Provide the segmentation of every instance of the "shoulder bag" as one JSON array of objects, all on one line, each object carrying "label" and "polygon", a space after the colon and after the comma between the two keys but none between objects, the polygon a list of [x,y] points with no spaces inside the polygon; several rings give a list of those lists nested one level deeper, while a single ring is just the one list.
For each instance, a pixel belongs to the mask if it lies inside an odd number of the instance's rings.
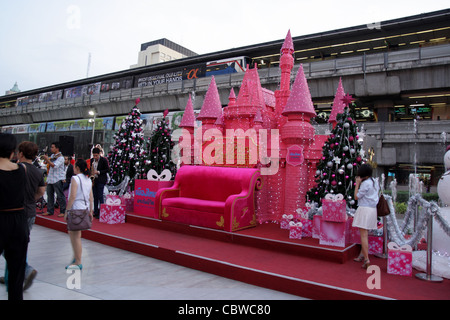
[{"label": "shoulder bag", "polygon": [[83,197],[87,207],[86,209],[72,209],[67,211],[67,227],[69,231],[78,231],[87,230],[91,228],[92,224],[92,219],[91,221],[89,206],[84,196],[81,178],[80,180],[80,186]]},{"label": "shoulder bag", "polygon": [[381,192],[377,206],[377,216],[380,217],[386,216],[391,213],[390,212],[387,202],[382,193]]}]

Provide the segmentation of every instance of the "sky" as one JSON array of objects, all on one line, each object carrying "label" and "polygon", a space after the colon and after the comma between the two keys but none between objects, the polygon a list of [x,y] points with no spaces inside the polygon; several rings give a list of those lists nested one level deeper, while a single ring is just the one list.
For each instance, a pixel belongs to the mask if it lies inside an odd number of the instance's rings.
[{"label": "sky", "polygon": [[[449,2],[438,0],[421,1],[387,0],[368,1],[338,0],[228,0],[224,1],[206,0],[129,0],[125,1],[111,0],[64,0],[52,1],[0,0],[0,96],[17,82],[20,90],[25,91],[99,75],[125,70],[137,63],[140,44],[165,37],[199,54],[203,54],[260,43],[284,39],[289,28],[293,37],[409,16],[449,8]],[[89,55],[91,64],[88,70]]]}]

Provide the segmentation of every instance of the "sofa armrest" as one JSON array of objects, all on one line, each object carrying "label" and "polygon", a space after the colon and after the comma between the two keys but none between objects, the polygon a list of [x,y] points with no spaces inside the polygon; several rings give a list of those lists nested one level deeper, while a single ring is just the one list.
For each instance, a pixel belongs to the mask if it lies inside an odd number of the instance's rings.
[{"label": "sofa armrest", "polygon": [[161,219],[162,211],[162,201],[166,198],[170,198],[179,197],[180,192],[179,188],[170,187],[172,188],[165,188],[159,189],[156,195],[155,200],[155,212],[157,215],[159,219]]}]

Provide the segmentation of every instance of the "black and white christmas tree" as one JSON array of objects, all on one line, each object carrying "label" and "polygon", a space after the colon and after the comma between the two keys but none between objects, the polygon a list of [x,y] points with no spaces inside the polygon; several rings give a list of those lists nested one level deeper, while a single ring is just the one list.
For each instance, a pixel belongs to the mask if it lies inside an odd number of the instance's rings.
[{"label": "black and white christmas tree", "polygon": [[317,185],[306,193],[309,202],[315,202],[320,205],[323,199],[328,194],[342,194],[346,200],[348,207],[353,208],[357,207],[354,199],[355,179],[357,171],[363,160],[364,152],[361,145],[362,141],[358,134],[358,129],[355,118],[353,99],[350,95],[346,95],[343,99],[345,106],[343,113],[339,113],[336,118],[336,125],[322,149],[322,157],[317,166],[317,170],[315,176]]},{"label": "black and white christmas tree", "polygon": [[141,118],[141,113],[137,105],[138,105],[141,99],[137,98],[135,104],[135,105],[120,126],[118,131],[114,134],[114,142],[108,155],[108,159],[110,164],[110,185],[115,186],[119,185],[124,180],[126,176],[130,177],[130,186],[133,191],[134,187],[134,179],[142,174],[143,170],[143,165],[142,160],[145,156],[143,122]]},{"label": "black and white christmas tree", "polygon": [[[168,109],[163,113],[163,117],[157,124],[155,129],[149,138],[147,145],[148,148],[146,157],[144,163],[144,174],[147,175],[150,171],[150,173],[147,177],[151,180],[174,180],[177,169],[176,165],[172,160],[172,152],[174,144],[171,139],[171,135],[172,133],[167,119]],[[170,174],[168,175],[166,170],[170,170]]]}]

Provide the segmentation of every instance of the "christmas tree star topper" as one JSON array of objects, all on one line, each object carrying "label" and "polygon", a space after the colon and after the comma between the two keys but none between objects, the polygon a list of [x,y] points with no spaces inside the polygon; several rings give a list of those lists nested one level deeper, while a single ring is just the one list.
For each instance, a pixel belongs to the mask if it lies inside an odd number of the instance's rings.
[{"label": "christmas tree star topper", "polygon": [[348,106],[355,100],[350,94],[346,94],[342,99],[343,103],[347,106]]}]

